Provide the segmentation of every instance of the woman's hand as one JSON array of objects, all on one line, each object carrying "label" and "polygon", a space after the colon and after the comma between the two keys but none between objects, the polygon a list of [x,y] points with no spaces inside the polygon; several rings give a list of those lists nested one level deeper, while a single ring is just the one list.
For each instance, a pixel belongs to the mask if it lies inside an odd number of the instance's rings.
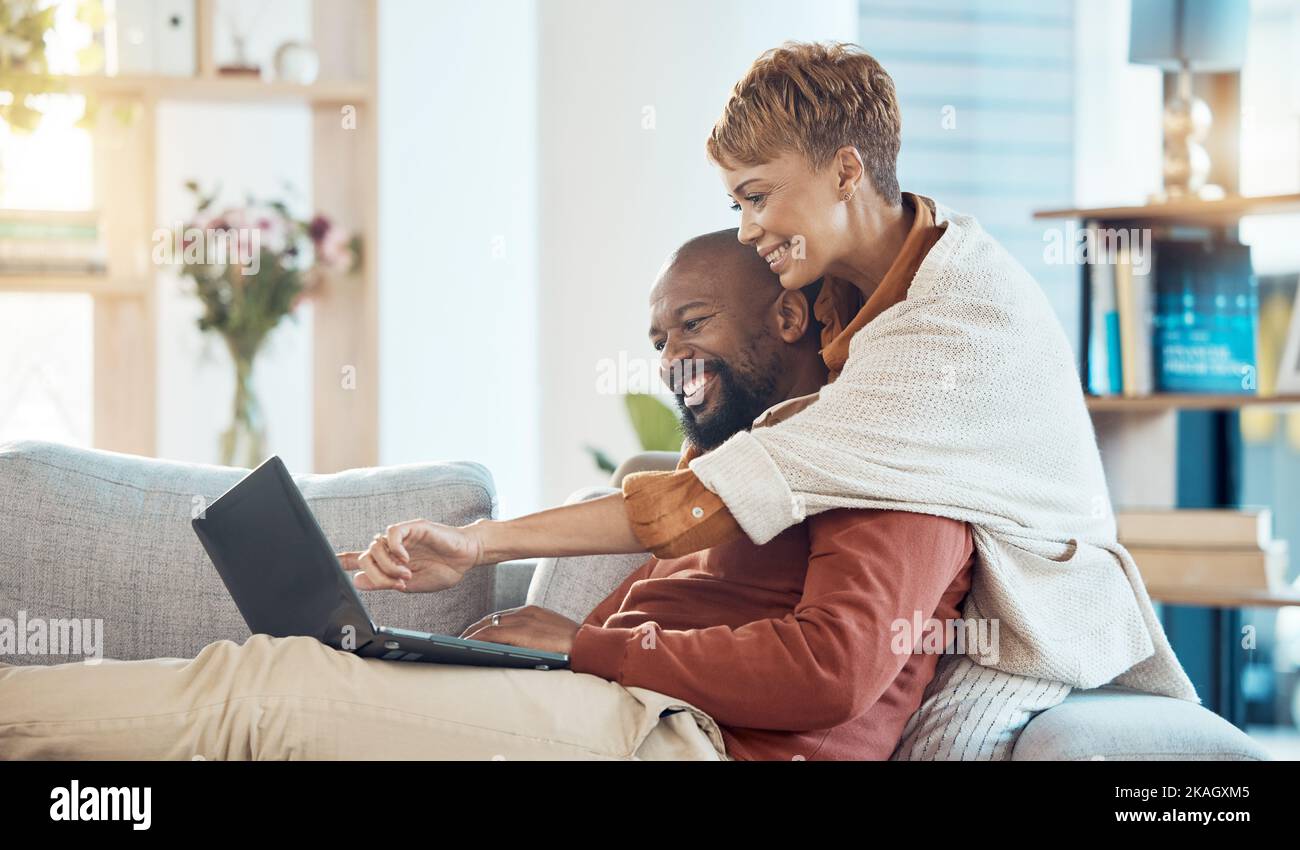
[{"label": "woman's hand", "polygon": [[[558,613],[539,606],[530,605],[499,612],[484,618],[466,629],[459,637],[565,654],[569,654],[580,625]],[[492,617],[498,617],[498,625],[492,625]]]},{"label": "woman's hand", "polygon": [[337,555],[344,570],[354,572],[354,585],[361,590],[395,589],[405,592],[432,592],[447,589],[459,583],[469,569],[482,563],[483,547],[474,525],[459,528],[417,519],[388,526],[384,532],[376,535],[366,552],[342,552]]}]

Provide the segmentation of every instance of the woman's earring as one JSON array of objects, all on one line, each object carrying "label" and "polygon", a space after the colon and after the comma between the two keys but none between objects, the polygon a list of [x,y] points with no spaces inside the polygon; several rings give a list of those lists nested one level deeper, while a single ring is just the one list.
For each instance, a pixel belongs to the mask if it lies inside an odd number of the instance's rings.
[{"label": "woman's earring", "polygon": [[854,194],[854,192],[850,190],[845,192],[842,196],[842,200],[846,202],[851,200]]}]

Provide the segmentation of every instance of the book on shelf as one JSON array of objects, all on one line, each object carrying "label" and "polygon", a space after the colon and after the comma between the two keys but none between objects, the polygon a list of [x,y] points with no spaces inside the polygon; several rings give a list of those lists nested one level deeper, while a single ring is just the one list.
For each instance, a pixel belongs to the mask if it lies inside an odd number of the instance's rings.
[{"label": "book on shelf", "polygon": [[1146,584],[1163,587],[1198,588],[1243,591],[1277,591],[1284,587],[1289,555],[1287,541],[1272,539],[1272,513],[1266,508],[1240,510],[1212,509],[1123,510],[1116,514],[1119,541],[1132,555]]},{"label": "book on shelf", "polygon": [[1181,393],[1252,394],[1256,391],[1256,352],[1259,308],[1257,279],[1252,270],[1249,247],[1233,243],[1212,245],[1202,241],[1169,241],[1160,245],[1155,326],[1156,372],[1156,391]]},{"label": "book on shelf", "polygon": [[1243,510],[1211,509],[1122,510],[1116,513],[1119,540],[1128,548],[1135,546],[1161,548],[1179,547],[1212,548],[1243,548],[1266,549],[1272,540],[1272,512],[1267,508]]},{"label": "book on shelf", "polygon": [[1090,221],[1094,242],[1107,248],[1093,253],[1085,268],[1083,318],[1083,383],[1090,395],[1140,397],[1157,393],[1251,395],[1258,393],[1257,373],[1259,309],[1258,282],[1253,270],[1248,246],[1213,238],[1175,238],[1163,233],[1142,249],[1134,239],[1116,239],[1115,232]]},{"label": "book on shelf", "polygon": [[[1085,335],[1087,342],[1084,347],[1086,384],[1089,394],[1100,396],[1118,394],[1122,386],[1122,376],[1120,354],[1120,324],[1116,298],[1114,264],[1107,257],[1106,261],[1093,263],[1085,276]],[[1089,227],[1096,229],[1096,223],[1089,223]]]},{"label": "book on shelf", "polygon": [[1283,344],[1283,352],[1278,368],[1276,382],[1276,391],[1280,394],[1293,394],[1300,395],[1300,285],[1297,288],[1286,338]]},{"label": "book on shelf", "polygon": [[0,210],[0,275],[11,276],[17,275],[32,276],[68,274],[103,274],[106,269],[106,253],[99,225],[98,213],[92,212]]},{"label": "book on shelf", "polygon": [[1137,262],[1131,246],[1122,246],[1113,265],[1119,329],[1121,372],[1121,392],[1126,398],[1150,395],[1153,388],[1153,362],[1151,329],[1153,325],[1152,266],[1149,256],[1144,264]]},{"label": "book on shelf", "polygon": [[1159,548],[1126,545],[1145,584],[1163,587],[1207,588],[1240,591],[1278,591],[1284,589],[1288,558],[1288,546],[1286,540],[1274,540],[1265,549],[1197,548]]}]

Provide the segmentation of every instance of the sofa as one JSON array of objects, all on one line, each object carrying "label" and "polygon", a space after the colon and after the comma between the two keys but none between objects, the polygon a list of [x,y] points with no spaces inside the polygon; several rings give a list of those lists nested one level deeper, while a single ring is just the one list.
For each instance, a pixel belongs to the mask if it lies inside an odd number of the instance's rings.
[{"label": "sofa", "polygon": [[[189,520],[242,477],[246,470],[145,458],[38,441],[20,441],[0,445],[0,618],[82,619],[102,622],[102,656],[126,660],[159,657],[190,658],[212,641],[247,639],[248,630],[193,532]],[[1136,759],[1267,760],[1267,753],[1239,729],[1197,704],[1106,686],[1073,694],[1062,703],[1037,715],[1023,730],[1012,755],[1015,760],[1132,760]],[[490,471],[478,463],[432,462],[293,476],[335,550],[363,550],[377,531],[394,521],[419,517],[457,526],[496,514],[496,496]],[[457,587],[435,594],[375,593],[364,597],[375,622],[454,635],[492,611],[538,603],[580,620],[646,557],[642,554],[508,563],[472,571]],[[654,452],[633,459],[614,474],[613,487],[630,471],[670,467],[676,457]],[[47,653],[0,656],[8,664],[47,664],[81,660],[81,655]]]}]

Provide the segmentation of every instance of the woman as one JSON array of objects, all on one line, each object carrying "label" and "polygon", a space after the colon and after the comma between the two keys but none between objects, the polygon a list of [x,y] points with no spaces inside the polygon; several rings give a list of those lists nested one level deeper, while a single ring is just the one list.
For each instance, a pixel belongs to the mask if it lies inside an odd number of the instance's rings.
[{"label": "woman", "polygon": [[[899,112],[891,79],[875,60],[850,45],[791,44],[763,55],[736,87],[706,146],[740,219],[739,238],[762,254],[787,289],[826,279],[816,307],[832,379],[815,402],[774,425],[743,432],[671,473],[630,475],[621,493],[504,522],[488,521],[457,529],[417,520],[390,525],[365,552],[340,555],[363,589],[435,590],[455,584],[470,567],[524,557],[651,551],[663,557],[697,551],[743,533],[760,545],[810,514],[841,507],[903,509],[970,522],[980,561],[964,616],[1000,622],[1000,647],[978,663],[1010,673],[1090,688],[1110,682],[1195,701],[1195,692],[1167,643],[1130,555],[1117,542],[1100,459],[1067,341],[1050,306],[1030,275],[970,218],[898,189]],[[521,629],[505,613],[499,625],[481,624],[469,634],[479,639],[538,646],[536,630]],[[708,380],[688,386],[692,403],[707,402]],[[669,340],[671,359],[688,356],[689,339]]]}]

